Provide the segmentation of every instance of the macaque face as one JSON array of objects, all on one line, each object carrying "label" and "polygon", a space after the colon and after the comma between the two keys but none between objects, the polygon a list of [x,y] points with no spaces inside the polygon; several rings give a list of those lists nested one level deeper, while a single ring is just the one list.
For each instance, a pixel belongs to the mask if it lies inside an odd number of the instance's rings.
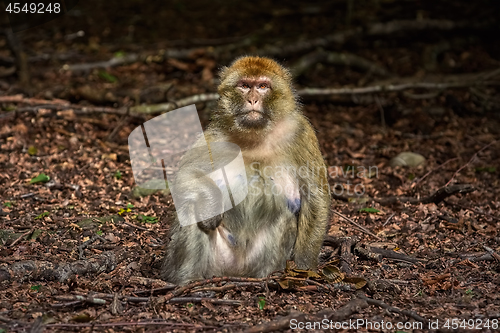
[{"label": "macaque face", "polygon": [[266,77],[259,77],[257,78],[246,78],[239,80],[236,86],[236,90],[242,95],[243,104],[236,117],[236,119],[241,126],[251,128],[257,128],[264,127],[270,119],[269,116],[269,111],[266,106],[266,99],[271,93],[271,80]]}]

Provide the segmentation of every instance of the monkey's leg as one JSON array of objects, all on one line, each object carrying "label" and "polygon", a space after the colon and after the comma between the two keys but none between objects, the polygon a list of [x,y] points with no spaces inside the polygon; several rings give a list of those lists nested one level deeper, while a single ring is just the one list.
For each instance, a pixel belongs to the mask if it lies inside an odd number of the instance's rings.
[{"label": "monkey's leg", "polygon": [[172,237],[167,247],[165,260],[162,269],[162,278],[170,282],[178,284],[183,284],[193,280],[200,279],[206,277],[214,263],[213,256],[213,250],[210,241],[209,234],[203,231],[195,224],[182,227],[177,223],[172,233]]}]

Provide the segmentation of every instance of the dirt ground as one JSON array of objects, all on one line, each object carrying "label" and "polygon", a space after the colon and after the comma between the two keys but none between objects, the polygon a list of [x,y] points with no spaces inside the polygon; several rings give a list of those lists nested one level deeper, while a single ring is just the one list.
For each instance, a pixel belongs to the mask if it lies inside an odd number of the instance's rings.
[{"label": "dirt ground", "polygon": [[[496,331],[500,323],[500,234],[500,153],[500,44],[498,40],[499,4],[493,1],[375,1],[345,2],[335,1],[306,4],[235,3],[220,1],[158,4],[139,1],[85,2],[53,21],[16,33],[17,49],[4,33],[0,38],[0,332],[66,332],[275,331],[299,329],[363,332]],[[214,279],[179,289],[158,278],[174,210],[169,192],[143,193],[136,188],[129,158],[127,139],[132,130],[160,113],[145,114],[132,107],[178,101],[189,96],[216,92],[217,70],[243,54],[267,54],[293,69],[304,112],[315,128],[328,169],[333,198],[327,236],[320,257],[320,272],[331,272],[335,279],[289,268],[282,276],[265,279]],[[354,88],[404,84],[410,82],[433,82],[433,86],[366,93],[316,95],[306,93],[309,88]],[[426,159],[417,166],[395,166],[390,162],[401,152],[417,153]],[[215,101],[209,98],[196,106],[204,127],[208,123]],[[117,65],[88,65],[132,55],[137,57]],[[24,54],[27,70],[20,69],[16,50]],[[304,71],[298,70],[300,61],[309,62]],[[340,54],[347,55],[347,60],[331,60]],[[87,63],[83,70],[70,66]]]}]

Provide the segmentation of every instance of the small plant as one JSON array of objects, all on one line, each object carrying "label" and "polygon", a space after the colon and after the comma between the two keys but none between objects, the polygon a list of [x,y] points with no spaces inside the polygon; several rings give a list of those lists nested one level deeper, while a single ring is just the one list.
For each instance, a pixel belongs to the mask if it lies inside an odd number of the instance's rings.
[{"label": "small plant", "polygon": [[145,223],[147,223],[154,224],[159,222],[157,221],[159,221],[157,217],[143,215],[141,214],[140,214],[136,217],[140,220]]},{"label": "small plant", "polygon": [[130,204],[127,204],[126,208],[121,208],[118,213],[120,215],[124,214],[122,213],[127,213],[132,211],[132,208],[134,208],[134,205],[133,205],[129,203]]},{"label": "small plant", "polygon": [[50,212],[46,212],[48,211],[42,213],[33,219],[36,219],[34,220],[41,219],[50,215]]},{"label": "small plant", "polygon": [[37,176],[33,178],[30,180],[30,184],[33,184],[43,182],[48,182],[50,179],[50,177],[43,173],[42,173]]},{"label": "small plant", "polygon": [[120,170],[117,170],[114,175],[114,177],[118,180],[120,180],[122,178],[122,174]]},{"label": "small plant", "polygon": [[371,213],[376,213],[380,212],[379,210],[371,207],[364,207],[366,208],[362,208],[358,211],[360,212]]},{"label": "small plant", "polygon": [[30,287],[30,290],[37,292],[39,292],[41,288],[41,285],[34,285]]},{"label": "small plant", "polygon": [[8,208],[12,208],[13,203],[11,202],[7,201],[3,203],[3,206]]},{"label": "small plant", "polygon": [[261,296],[259,297],[258,306],[260,310],[263,310],[265,308],[266,302],[265,297]]}]

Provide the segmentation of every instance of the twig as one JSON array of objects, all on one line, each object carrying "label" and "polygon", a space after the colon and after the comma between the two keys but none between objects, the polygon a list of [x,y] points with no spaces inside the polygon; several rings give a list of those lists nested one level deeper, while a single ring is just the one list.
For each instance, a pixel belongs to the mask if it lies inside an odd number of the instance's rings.
[{"label": "twig", "polygon": [[362,231],[378,240],[382,240],[382,239],[366,228],[340,213],[334,210],[332,212],[346,220],[358,228]]},{"label": "twig", "polygon": [[194,292],[203,292],[208,291],[221,292],[234,289],[239,287],[254,286],[258,286],[262,287],[262,283],[260,282],[239,282],[235,283],[228,283],[223,285],[219,287],[211,286],[213,287],[204,287],[198,288],[191,290]]},{"label": "twig", "polygon": [[196,324],[182,323],[178,323],[170,322],[162,320],[153,320],[155,321],[132,322],[121,322],[99,323],[90,323],[72,324],[66,323],[48,324],[43,327],[52,328],[68,328],[99,327],[117,327],[140,326],[162,326],[166,327],[192,329],[197,330],[216,329],[219,327],[213,326],[207,326]]},{"label": "twig", "polygon": [[496,259],[496,261],[500,262],[500,255],[499,255],[491,248],[487,246],[483,245],[483,247],[492,257]]},{"label": "twig", "polygon": [[[214,101],[220,97],[217,93],[204,93],[191,96],[175,101],[166,103],[134,106],[129,108],[124,107],[120,108],[100,107],[83,107],[79,105],[70,104],[66,101],[58,100],[42,100],[38,99],[24,98],[20,95],[0,97],[0,102],[6,102],[27,104],[32,106],[19,109],[14,112],[5,113],[2,118],[9,117],[17,114],[17,112],[38,112],[42,109],[62,111],[63,110],[72,110],[76,114],[103,113],[124,116],[126,115],[141,118],[149,114],[157,114],[170,111],[178,108],[196,103]],[[465,74],[461,76],[451,76],[445,79],[451,80],[453,78],[454,82],[426,82],[390,83],[363,87],[347,88],[305,88],[296,92],[299,96],[345,95],[377,93],[399,91],[416,88],[437,89],[441,89],[457,87],[469,87],[475,85],[498,85],[499,81],[481,81],[480,78],[483,73],[475,74]],[[412,77],[410,78],[400,78],[397,80],[417,80]]]},{"label": "twig", "polygon": [[396,307],[391,306],[379,300],[372,299],[367,297],[361,293],[356,294],[360,299],[364,300],[369,304],[378,306],[387,310],[390,312],[392,312],[404,315],[416,320],[416,321],[424,323],[429,322],[424,318],[416,313],[416,312],[408,310],[402,310]]},{"label": "twig", "polygon": [[415,183],[414,185],[415,187],[423,181],[427,176],[433,172],[434,172],[441,168],[447,164],[453,161],[458,159],[458,157],[456,157],[451,159],[450,159],[446,161],[440,165],[433,169],[429,171],[416,182]]},{"label": "twig", "polygon": [[144,231],[150,231],[150,229],[140,226],[137,225],[126,221],[122,221],[121,223],[136,229]]},{"label": "twig", "polygon": [[352,253],[352,248],[358,241],[357,237],[344,237],[342,240],[340,250],[341,267],[343,271],[344,272],[349,275],[353,272],[352,271],[351,267],[353,263],[354,259],[354,255]]},{"label": "twig", "polygon": [[58,99],[46,100],[35,98],[26,98],[21,94],[16,94],[18,95],[6,96],[0,96],[0,103],[19,103],[31,105],[55,104],[58,105],[66,106],[70,105],[70,102],[65,100]]},{"label": "twig", "polygon": [[426,261],[425,259],[420,259],[416,258],[400,253],[394,251],[370,246],[369,251],[379,254],[384,258],[405,261],[413,264],[421,262]]},{"label": "twig", "polygon": [[389,222],[395,215],[397,213],[392,213],[394,214],[391,214],[382,226],[383,227],[385,227]]},{"label": "twig", "polygon": [[128,54],[123,56],[118,57],[114,57],[106,61],[104,61],[89,63],[78,64],[68,65],[67,64],[62,67],[63,70],[70,71],[88,71],[95,68],[108,68],[125,64],[134,63],[140,59],[137,54]]},{"label": "twig", "polygon": [[32,229],[22,234],[10,244],[10,247],[12,247],[24,237],[31,233],[33,233],[34,229]]},{"label": "twig", "polygon": [[448,186],[452,181],[458,173],[471,163],[478,155],[481,152],[492,145],[498,141],[496,140],[494,140],[482,148],[473,155],[470,160],[455,172],[451,178],[446,184],[445,186]]},{"label": "twig", "polygon": [[55,263],[44,261],[27,260],[14,263],[6,267],[0,268],[0,282],[7,280],[25,281],[28,277],[31,281],[38,280],[44,280],[51,281],[56,280],[62,283],[66,283],[72,280],[76,275],[97,274],[103,272],[109,272],[115,269],[116,265],[124,259],[125,255],[125,251],[121,251],[117,253],[111,251],[107,251],[94,258],[66,263],[63,262]]},{"label": "twig", "polygon": [[443,187],[439,189],[431,195],[424,197],[420,198],[406,197],[398,197],[376,198],[372,199],[382,205],[391,205],[397,203],[404,203],[417,204],[421,203],[425,204],[432,203],[438,204],[445,199],[450,196],[459,193],[469,193],[475,191],[475,189],[472,185],[466,184],[460,185],[454,185]]},{"label": "twig", "polygon": [[[215,278],[203,280],[196,281],[184,286],[181,286],[161,297],[157,300],[156,304],[161,304],[167,302],[174,297],[181,295],[186,292],[196,287],[212,283],[217,283],[225,281],[240,282],[262,282],[266,281],[267,277],[263,278],[254,278],[232,277],[215,277]],[[270,278],[275,278],[274,276]]]},{"label": "twig", "polygon": [[460,255],[460,258],[469,260],[471,262],[488,261],[492,261],[497,260],[489,253],[485,253],[478,256],[477,254],[466,254]]},{"label": "twig", "polygon": [[298,313],[285,317],[280,318],[276,320],[251,327],[243,332],[250,333],[254,333],[279,331],[290,329],[290,324],[292,320],[296,320],[296,322],[306,322],[319,321],[325,319],[325,318],[334,321],[341,321],[347,319],[352,315],[369,306],[367,302],[359,298],[355,298],[337,310],[325,310],[318,312],[320,313],[310,315],[302,313]]},{"label": "twig", "polygon": [[166,112],[189,105],[201,102],[212,101],[217,100],[220,96],[216,93],[205,93],[191,96],[172,102],[165,103],[152,105],[142,105],[131,107],[130,110],[131,113],[148,114],[153,114],[157,113]]}]

